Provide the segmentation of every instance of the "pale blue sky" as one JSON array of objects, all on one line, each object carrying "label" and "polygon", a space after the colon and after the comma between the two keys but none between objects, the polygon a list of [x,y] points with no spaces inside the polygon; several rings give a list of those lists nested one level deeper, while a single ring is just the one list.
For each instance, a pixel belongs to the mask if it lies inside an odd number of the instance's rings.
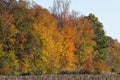
[{"label": "pale blue sky", "polygon": [[[120,43],[120,0],[71,0],[71,3],[70,8],[73,10],[78,11],[80,14],[85,15],[89,15],[87,14],[91,13],[95,14],[99,19],[101,23],[102,22],[104,26],[104,29],[106,33],[106,35],[110,36],[115,39],[118,39]],[[48,10],[50,6],[52,6],[54,0],[33,0],[40,5],[45,8],[48,8]]]}]

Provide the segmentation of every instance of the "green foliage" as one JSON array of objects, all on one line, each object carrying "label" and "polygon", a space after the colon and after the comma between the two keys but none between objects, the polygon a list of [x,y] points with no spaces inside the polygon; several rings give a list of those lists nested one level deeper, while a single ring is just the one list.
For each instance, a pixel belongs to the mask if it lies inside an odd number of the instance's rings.
[{"label": "green foliage", "polygon": [[109,40],[107,36],[105,34],[102,23],[99,21],[97,17],[94,16],[96,15],[91,14],[90,13],[88,17],[87,17],[92,25],[92,26],[94,30],[94,35],[95,35],[93,39],[96,43],[96,46],[94,46],[94,51],[96,51],[97,52],[94,58],[94,62],[95,64],[93,64],[94,66],[95,71],[99,70],[100,71],[102,72],[103,69],[104,71],[106,67],[100,66],[102,67],[95,68],[96,66],[96,63],[100,63],[101,64],[105,66],[107,66],[105,63],[107,58],[107,54],[109,46]]},{"label": "green foliage", "polygon": [[106,57],[107,49],[109,45],[109,41],[106,35],[105,36],[105,32],[104,32],[102,23],[99,22],[98,18],[93,15],[94,14],[89,14],[89,16],[87,17],[90,21],[94,30],[95,37],[93,38],[96,43],[96,45],[95,50],[99,52],[98,53],[95,58],[95,60],[100,60],[98,59],[105,61],[106,59]]}]

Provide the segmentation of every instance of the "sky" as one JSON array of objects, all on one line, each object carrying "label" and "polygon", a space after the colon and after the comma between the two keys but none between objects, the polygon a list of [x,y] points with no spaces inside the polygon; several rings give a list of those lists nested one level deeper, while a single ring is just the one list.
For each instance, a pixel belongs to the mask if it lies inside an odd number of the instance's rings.
[{"label": "sky", "polygon": [[[103,23],[105,32],[107,36],[109,36],[113,38],[114,39],[118,39],[119,43],[120,41],[120,0],[71,0],[70,9],[75,11],[79,12],[80,15],[89,15],[89,13],[93,13],[96,17],[97,16],[100,22]],[[50,9],[50,8],[52,5],[54,0],[34,0],[35,2],[45,8]]]}]

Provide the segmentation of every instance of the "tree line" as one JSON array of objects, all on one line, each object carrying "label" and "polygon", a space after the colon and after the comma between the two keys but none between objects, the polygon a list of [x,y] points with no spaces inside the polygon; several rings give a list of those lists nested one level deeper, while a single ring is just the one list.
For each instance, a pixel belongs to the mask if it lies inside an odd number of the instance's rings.
[{"label": "tree line", "polygon": [[64,72],[68,72],[72,73],[73,72],[98,73],[106,73],[113,72],[120,73],[120,43],[116,40],[115,40],[108,36],[107,37],[103,28],[103,25],[99,20],[94,14],[90,14],[87,16],[80,16],[79,17],[78,12],[72,11],[70,12],[69,8],[70,3],[68,0],[62,1],[64,0],[55,0],[53,3],[53,7],[52,5],[51,10],[48,10],[42,7],[34,2],[32,2],[24,0],[0,0],[0,74],[3,75],[17,75],[28,74],[32,75],[49,74],[56,74]]}]

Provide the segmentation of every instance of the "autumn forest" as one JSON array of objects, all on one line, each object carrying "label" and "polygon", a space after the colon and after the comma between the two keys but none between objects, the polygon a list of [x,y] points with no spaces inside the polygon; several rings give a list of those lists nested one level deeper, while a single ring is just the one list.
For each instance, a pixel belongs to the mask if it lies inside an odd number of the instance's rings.
[{"label": "autumn forest", "polygon": [[25,0],[0,0],[0,75],[20,75],[25,74],[34,75],[49,74],[72,73],[89,73],[93,74],[108,73],[114,72],[115,73],[120,73],[120,44],[116,39],[112,39],[110,36],[106,36],[103,26],[103,25],[99,20],[94,14],[95,13],[91,13],[87,16],[81,15],[77,12],[73,10],[74,11],[70,11],[69,7],[71,3],[67,0],[56,0],[53,2],[53,6],[51,6],[50,10],[46,9],[32,1],[32,2]]}]

